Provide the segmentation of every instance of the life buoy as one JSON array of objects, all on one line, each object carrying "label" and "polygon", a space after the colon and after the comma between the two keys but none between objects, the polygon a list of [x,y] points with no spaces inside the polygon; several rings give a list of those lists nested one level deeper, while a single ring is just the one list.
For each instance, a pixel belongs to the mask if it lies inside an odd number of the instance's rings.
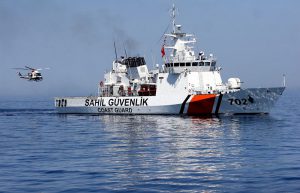
[{"label": "life buoy", "polygon": [[104,85],[103,81],[100,82],[100,87],[103,87]]}]

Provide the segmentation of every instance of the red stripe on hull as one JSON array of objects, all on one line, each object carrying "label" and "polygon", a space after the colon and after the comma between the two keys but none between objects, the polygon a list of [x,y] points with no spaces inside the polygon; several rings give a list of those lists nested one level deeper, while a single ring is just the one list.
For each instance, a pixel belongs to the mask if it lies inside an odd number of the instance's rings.
[{"label": "red stripe on hull", "polygon": [[213,109],[214,103],[216,96],[215,94],[204,94],[200,95],[194,95],[189,103],[189,106],[187,112],[188,115],[203,114],[211,114]]}]

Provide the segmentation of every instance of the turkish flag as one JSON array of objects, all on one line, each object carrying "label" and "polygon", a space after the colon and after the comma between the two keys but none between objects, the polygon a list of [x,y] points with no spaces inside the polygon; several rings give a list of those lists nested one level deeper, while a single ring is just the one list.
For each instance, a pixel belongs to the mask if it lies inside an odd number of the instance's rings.
[{"label": "turkish flag", "polygon": [[161,52],[163,58],[165,55],[164,44],[161,49]]}]

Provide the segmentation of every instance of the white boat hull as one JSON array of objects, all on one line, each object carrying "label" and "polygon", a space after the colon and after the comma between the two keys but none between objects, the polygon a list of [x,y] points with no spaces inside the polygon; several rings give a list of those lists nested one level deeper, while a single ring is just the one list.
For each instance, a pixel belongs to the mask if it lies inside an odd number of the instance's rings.
[{"label": "white boat hull", "polygon": [[58,113],[67,114],[172,114],[195,115],[224,114],[245,114],[268,113],[285,89],[284,87],[278,87],[274,88],[262,88],[242,89],[238,91],[228,93],[216,94],[185,95],[155,96],[141,96],[119,97],[61,97],[55,98],[55,105]]}]

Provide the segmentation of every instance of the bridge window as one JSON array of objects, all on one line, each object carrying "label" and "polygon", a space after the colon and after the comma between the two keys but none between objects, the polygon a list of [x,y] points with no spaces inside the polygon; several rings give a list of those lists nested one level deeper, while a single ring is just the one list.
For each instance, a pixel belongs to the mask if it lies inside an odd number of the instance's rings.
[{"label": "bridge window", "polygon": [[186,63],[180,63],[181,68],[183,66],[184,68],[185,64]]},{"label": "bridge window", "polygon": [[198,66],[198,62],[194,62],[193,61],[192,66]]},{"label": "bridge window", "polygon": [[200,62],[199,65],[200,66],[204,66],[204,62]]},{"label": "bridge window", "polygon": [[212,66],[216,66],[216,62],[214,60],[211,65]]},{"label": "bridge window", "polygon": [[205,66],[210,66],[210,62],[205,62]]},{"label": "bridge window", "polygon": [[179,65],[179,63],[174,63],[174,67],[178,67]]},{"label": "bridge window", "polygon": [[192,63],[188,62],[187,61],[186,66],[191,66],[191,64]]}]

